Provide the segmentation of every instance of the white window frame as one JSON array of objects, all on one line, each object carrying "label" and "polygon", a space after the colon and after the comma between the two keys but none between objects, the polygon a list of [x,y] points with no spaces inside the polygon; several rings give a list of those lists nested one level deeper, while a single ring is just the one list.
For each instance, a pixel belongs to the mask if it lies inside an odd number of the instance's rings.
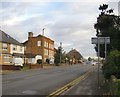
[{"label": "white window frame", "polygon": [[20,52],[24,51],[23,50],[23,47],[21,45],[20,47]]},{"label": "white window frame", "polygon": [[44,43],[44,47],[47,47],[48,49],[48,42],[45,41]]},{"label": "white window frame", "polygon": [[48,55],[48,49],[44,49],[44,55]]},{"label": "white window frame", "polygon": [[2,43],[2,50],[7,50],[8,48],[8,44],[6,43]]},{"label": "white window frame", "polygon": [[41,41],[37,41],[37,46],[41,46]]},{"label": "white window frame", "polygon": [[35,59],[33,58],[28,58],[28,63],[32,63],[30,64],[34,63]]},{"label": "white window frame", "polygon": [[17,45],[13,45],[13,51],[17,51]]},{"label": "white window frame", "polygon": [[4,57],[4,63],[10,63],[10,55],[5,54]]}]

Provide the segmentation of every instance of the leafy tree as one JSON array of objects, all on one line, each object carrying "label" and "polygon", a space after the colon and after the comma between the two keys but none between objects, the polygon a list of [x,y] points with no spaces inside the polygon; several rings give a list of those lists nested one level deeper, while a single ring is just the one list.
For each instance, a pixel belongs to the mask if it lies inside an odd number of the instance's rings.
[{"label": "leafy tree", "polygon": [[116,77],[120,79],[120,51],[116,50],[112,51],[111,51],[108,56],[107,61],[103,66],[102,70],[103,69],[104,76],[108,79],[112,76],[110,75],[115,75]]},{"label": "leafy tree", "polygon": [[[60,63],[60,59],[62,63],[62,59],[63,59],[62,47],[58,47],[58,49],[56,50],[56,53],[54,57],[55,57],[55,60],[54,60],[55,64],[59,64]],[[61,59],[60,58],[61,58]]]},{"label": "leafy tree", "polygon": [[[104,4],[102,5],[100,5],[99,10],[101,10],[101,12],[98,18],[97,17],[97,22],[94,26],[94,29],[95,27],[97,34],[96,32],[96,36],[98,36],[100,31],[101,34],[100,37],[110,37],[110,43],[107,47],[108,53],[107,59],[104,64],[102,68],[103,70],[104,76],[109,79],[111,75],[115,75],[118,78],[120,78],[120,37],[119,39],[120,35],[120,16],[113,15],[112,12],[113,14],[113,9],[109,9],[108,11],[108,5]],[[105,57],[104,50],[105,50],[104,45],[100,45],[100,57]],[[98,52],[97,50],[97,46],[96,44],[95,50]]]},{"label": "leafy tree", "polygon": [[[97,37],[99,32],[101,33],[100,37],[110,37],[110,41],[111,40],[109,45],[107,46],[108,54],[111,50],[115,49],[120,50],[120,44],[119,46],[120,40],[119,36],[120,38],[120,16],[113,15],[112,12],[113,14],[113,9],[106,10],[108,9],[108,5],[104,4],[102,5],[100,5],[99,10],[101,10],[101,12],[98,18],[97,17],[97,22],[98,23],[94,24],[94,28],[95,28],[97,33],[96,34]],[[104,58],[105,57],[105,53],[104,52],[105,48],[104,45],[100,45],[100,56]],[[97,45],[95,47],[96,52],[98,52]]]},{"label": "leafy tree", "polygon": [[92,61],[92,58],[90,57],[89,56],[88,61]]}]

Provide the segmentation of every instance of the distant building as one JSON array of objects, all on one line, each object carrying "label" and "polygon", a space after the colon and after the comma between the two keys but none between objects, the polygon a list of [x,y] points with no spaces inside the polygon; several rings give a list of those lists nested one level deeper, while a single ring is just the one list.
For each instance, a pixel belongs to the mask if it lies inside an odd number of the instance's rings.
[{"label": "distant building", "polygon": [[76,49],[73,49],[67,53],[66,56],[68,58],[69,62],[75,64],[75,63],[79,63],[83,57],[82,56]]},{"label": "distant building", "polygon": [[38,59],[40,59],[43,61],[41,62],[46,62],[46,59],[53,60],[54,58],[54,41],[49,38],[45,37],[46,36],[39,35],[35,37],[33,36],[33,32],[28,32],[28,40],[23,43],[23,44],[25,47],[25,53],[26,59],[26,63],[36,64]]},{"label": "distant building", "polygon": [[4,32],[0,30],[0,65],[2,65],[2,68],[5,69],[13,69],[15,65],[16,66],[23,66],[24,60],[24,48],[23,44],[20,43],[16,40]]}]

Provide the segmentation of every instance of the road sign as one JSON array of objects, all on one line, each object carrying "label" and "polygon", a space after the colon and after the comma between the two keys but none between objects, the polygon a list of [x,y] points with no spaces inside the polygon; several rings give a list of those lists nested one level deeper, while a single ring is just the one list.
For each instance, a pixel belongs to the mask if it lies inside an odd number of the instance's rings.
[{"label": "road sign", "polygon": [[[99,44],[109,44],[110,42],[110,37],[99,37]],[[98,44],[98,37],[93,37],[92,40],[92,44]]]}]

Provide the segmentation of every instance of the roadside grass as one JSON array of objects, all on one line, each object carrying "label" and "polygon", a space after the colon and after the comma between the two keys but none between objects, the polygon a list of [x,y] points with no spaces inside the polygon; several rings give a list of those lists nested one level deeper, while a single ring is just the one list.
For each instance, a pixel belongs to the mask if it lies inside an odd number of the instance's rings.
[{"label": "roadside grass", "polygon": [[24,66],[21,70],[21,71],[25,71],[30,69],[30,67],[28,66]]}]

